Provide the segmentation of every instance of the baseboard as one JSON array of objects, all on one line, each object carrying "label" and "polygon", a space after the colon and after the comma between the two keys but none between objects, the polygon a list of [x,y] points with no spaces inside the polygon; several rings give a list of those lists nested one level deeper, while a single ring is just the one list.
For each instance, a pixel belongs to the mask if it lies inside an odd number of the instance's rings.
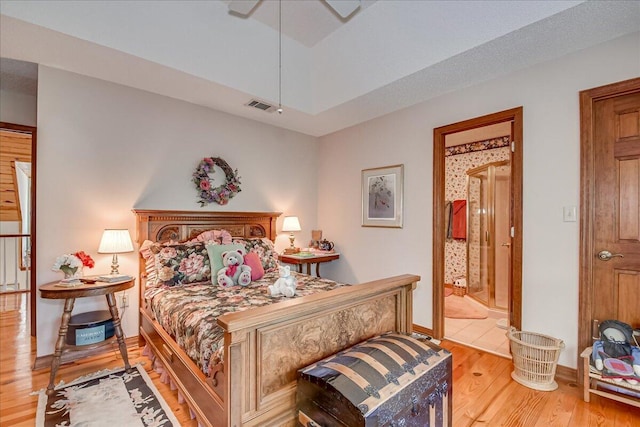
[{"label": "baseboard", "polygon": [[[62,354],[60,363],[62,364],[85,358],[102,354],[108,352],[115,351],[119,354],[119,349],[117,341],[114,336],[109,342],[99,346],[86,349],[87,350],[78,350],[70,352],[66,352]],[[32,370],[37,370],[46,368],[50,368],[53,358],[53,354],[37,357],[36,358],[32,366]],[[128,348],[138,346],[138,336],[134,336],[125,338],[125,343]]]},{"label": "baseboard", "polygon": [[433,333],[432,329],[427,328],[419,325],[413,324],[413,331],[421,334],[428,335],[432,337],[433,337]]},{"label": "baseboard", "polygon": [[576,383],[578,378],[578,374],[577,369],[566,367],[567,366],[557,365],[556,370],[556,377],[566,381]]}]

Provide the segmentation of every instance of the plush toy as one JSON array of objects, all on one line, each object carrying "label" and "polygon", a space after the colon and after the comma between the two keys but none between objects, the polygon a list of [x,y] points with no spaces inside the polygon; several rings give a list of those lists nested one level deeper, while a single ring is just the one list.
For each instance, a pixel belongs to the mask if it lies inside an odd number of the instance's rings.
[{"label": "plush toy", "polygon": [[640,380],[640,348],[635,340],[631,326],[625,323],[615,320],[606,320],[599,325],[600,339],[594,342],[592,354],[592,359],[597,370],[602,372],[603,378],[609,378],[618,381],[625,380],[635,386]]},{"label": "plush toy", "polygon": [[244,258],[242,250],[235,250],[231,251],[226,251],[222,253],[222,258],[224,267],[217,272],[217,282],[220,287],[228,287],[236,285],[247,286],[251,281],[251,268],[244,264]]},{"label": "plush toy", "polygon": [[282,294],[288,297],[293,297],[296,291],[297,281],[295,277],[290,275],[290,266],[278,266],[279,276],[280,276],[274,284],[268,286],[269,294],[272,296],[276,296]]}]

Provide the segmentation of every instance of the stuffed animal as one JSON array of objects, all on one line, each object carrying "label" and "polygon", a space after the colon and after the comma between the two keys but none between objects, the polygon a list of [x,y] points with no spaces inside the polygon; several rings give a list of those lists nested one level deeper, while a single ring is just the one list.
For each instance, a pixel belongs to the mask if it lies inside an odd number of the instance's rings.
[{"label": "stuffed animal", "polygon": [[278,266],[279,274],[279,279],[272,285],[268,285],[269,294],[272,296],[276,296],[282,294],[288,297],[293,297],[296,291],[297,281],[295,277],[290,275],[290,266]]},{"label": "stuffed animal", "polygon": [[247,286],[251,281],[251,267],[244,265],[244,258],[242,250],[235,250],[231,251],[226,251],[222,253],[222,258],[224,267],[217,272],[217,282],[220,287],[230,287],[236,285]]},{"label": "stuffed animal", "polygon": [[600,339],[594,342],[593,346],[592,359],[597,370],[602,372],[603,378],[609,378],[618,381],[625,380],[635,386],[640,380],[640,350],[633,334],[633,330],[630,325],[616,320],[605,320],[599,325]]}]

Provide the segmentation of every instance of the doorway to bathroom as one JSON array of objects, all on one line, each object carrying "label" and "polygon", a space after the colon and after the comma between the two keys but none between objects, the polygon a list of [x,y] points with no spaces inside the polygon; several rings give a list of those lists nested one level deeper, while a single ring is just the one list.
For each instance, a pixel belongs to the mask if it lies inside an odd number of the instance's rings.
[{"label": "doorway to bathroom", "polygon": [[513,326],[520,330],[521,320],[522,232],[522,107],[509,110],[434,129],[434,216],[433,333],[436,338],[445,338],[505,356],[509,355],[507,328]]}]

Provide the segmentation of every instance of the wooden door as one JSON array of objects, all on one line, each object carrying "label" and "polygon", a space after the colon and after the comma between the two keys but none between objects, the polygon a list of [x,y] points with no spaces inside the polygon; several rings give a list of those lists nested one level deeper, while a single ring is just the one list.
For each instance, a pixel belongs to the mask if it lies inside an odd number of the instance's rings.
[{"label": "wooden door", "polygon": [[640,328],[640,78],[581,93],[583,121],[582,194],[581,212],[583,221],[581,240],[581,288],[579,344],[581,348],[589,346],[598,335],[597,324],[608,319],[618,319],[635,327]]}]

